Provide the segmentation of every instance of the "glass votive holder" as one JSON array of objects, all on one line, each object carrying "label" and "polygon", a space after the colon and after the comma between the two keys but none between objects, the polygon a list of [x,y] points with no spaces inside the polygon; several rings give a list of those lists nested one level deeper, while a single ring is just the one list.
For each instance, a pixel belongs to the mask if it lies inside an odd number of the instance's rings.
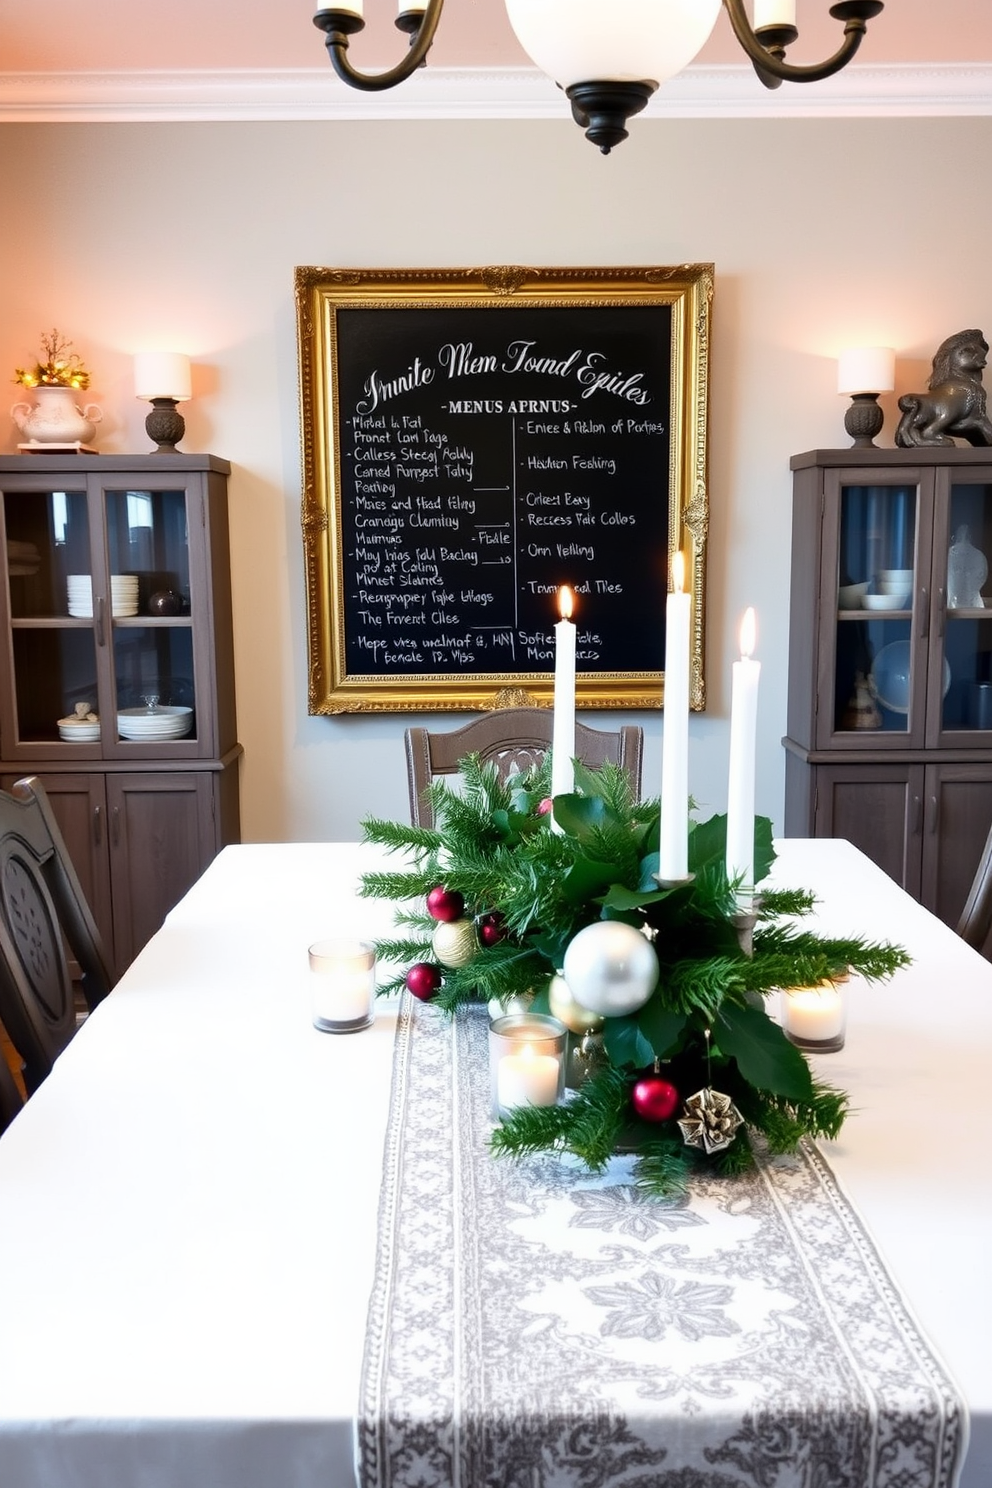
[{"label": "glass votive holder", "polygon": [[558,1019],[545,1014],[515,1013],[498,1018],[491,1023],[489,1030],[489,1053],[492,1111],[497,1119],[521,1106],[552,1106],[559,1103],[564,1091],[566,1028]]},{"label": "glass votive holder", "polygon": [[314,1026],[323,1031],[335,1033],[351,1033],[368,1027],[374,1020],[375,976],[375,950],[372,944],[358,940],[331,938],[317,941],[309,947],[309,955],[312,1019]]},{"label": "glass votive holder", "polygon": [[844,1048],[847,1014],[847,988],[845,978],[825,981],[815,986],[785,989],[781,992],[780,1013],[781,1025],[788,1039],[798,1047],[809,1052],[831,1052]]}]

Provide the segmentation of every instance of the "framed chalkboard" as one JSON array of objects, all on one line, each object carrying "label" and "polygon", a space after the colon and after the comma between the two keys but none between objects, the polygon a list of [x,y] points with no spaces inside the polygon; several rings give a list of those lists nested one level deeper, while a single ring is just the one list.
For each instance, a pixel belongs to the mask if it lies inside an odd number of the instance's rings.
[{"label": "framed chalkboard", "polygon": [[578,707],[639,709],[662,707],[666,596],[672,554],[681,549],[693,598],[691,705],[704,707],[703,647],[707,503],[707,399],[713,266],[700,264],[666,268],[485,268],[470,270],[362,270],[303,267],[296,269],[304,481],[302,516],[308,601],[309,712],[481,710],[503,701],[551,703],[557,589],[566,584],[576,597]]}]

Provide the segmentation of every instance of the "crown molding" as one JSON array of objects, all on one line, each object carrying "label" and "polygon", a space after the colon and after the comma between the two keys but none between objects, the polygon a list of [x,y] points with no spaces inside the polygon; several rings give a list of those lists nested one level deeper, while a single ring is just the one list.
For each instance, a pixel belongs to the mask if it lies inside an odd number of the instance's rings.
[{"label": "crown molding", "polygon": [[[560,119],[568,116],[568,105],[555,85],[536,69],[426,69],[397,89],[380,93],[360,93],[345,86],[326,68],[287,71],[0,73],[0,123],[470,119]],[[956,116],[992,114],[992,64],[892,65],[874,67],[854,65],[819,84],[763,90],[749,66],[691,67],[662,87],[649,104],[645,115],[660,118],[748,118]]]}]

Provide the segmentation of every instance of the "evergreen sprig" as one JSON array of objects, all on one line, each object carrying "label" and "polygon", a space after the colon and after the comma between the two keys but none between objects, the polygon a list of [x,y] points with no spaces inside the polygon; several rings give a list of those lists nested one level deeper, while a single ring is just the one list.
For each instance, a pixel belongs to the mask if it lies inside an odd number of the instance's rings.
[{"label": "evergreen sprig", "polygon": [[[675,885],[659,882],[659,802],[635,800],[626,773],[611,764],[594,771],[575,762],[575,792],[555,797],[549,816],[550,760],[505,779],[473,754],[460,762],[461,789],[438,780],[428,788],[437,826],[427,829],[374,819],[364,822],[366,840],[403,856],[402,867],[365,874],[360,892],[396,902],[399,934],[376,944],[381,959],[399,966],[438,961],[432,946],[438,926],[426,911],[426,896],[437,886],[464,897],[467,937],[495,923],[499,933],[468,947],[468,964],[440,966],[442,983],[433,1001],[448,1013],[468,1002],[534,995],[533,1010],[547,1012],[549,988],[577,931],[602,919],[621,919],[645,932],[658,955],[658,982],[647,1003],[636,1013],[605,1019],[598,1062],[587,1080],[561,1106],[516,1108],[495,1127],[492,1151],[519,1158],[540,1151],[570,1152],[592,1170],[600,1172],[617,1146],[635,1156],[635,1181],[655,1193],[672,1192],[700,1165],[730,1175],[754,1161],[747,1132],[761,1132],[773,1153],[792,1151],[803,1136],[836,1138],[848,1113],[847,1096],[815,1080],[805,1058],[769,1015],[765,1002],[774,990],[813,985],[857,971],[867,983],[889,978],[910,960],[903,948],[858,937],[819,936],[801,923],[816,901],[807,890],[760,889],[750,936],[742,934],[736,886],[725,869],[726,817],[689,824],[689,880]],[[630,1102],[637,1077],[653,1070],[685,1098],[708,1087],[730,1097],[744,1122],[728,1146],[709,1155],[684,1143],[676,1117],[659,1124],[639,1119]],[[755,880],[763,880],[774,858],[770,821],[757,819],[755,838]],[[402,969],[381,991],[394,993],[406,982]]]}]

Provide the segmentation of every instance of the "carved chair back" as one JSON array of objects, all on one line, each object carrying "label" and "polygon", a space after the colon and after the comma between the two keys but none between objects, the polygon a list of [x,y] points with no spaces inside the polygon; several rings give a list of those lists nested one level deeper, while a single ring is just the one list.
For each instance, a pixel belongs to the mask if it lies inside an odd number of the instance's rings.
[{"label": "carved chair back", "polygon": [[956,928],[956,933],[974,949],[983,954],[988,954],[986,949],[992,930],[992,829],[990,829],[966,902]]},{"label": "carved chair back", "polygon": [[92,1008],[110,991],[111,977],[101,938],[67,852],[49,802],[37,777],[17,781],[9,794],[0,791],[0,1018],[22,1063],[25,1086],[29,1095],[38,1087],[76,1030],[74,991],[66,954],[67,945],[82,970],[82,990],[88,1006]]},{"label": "carved chair back", "polygon": [[4,1131],[22,1107],[22,1098],[6,1060],[0,1050],[0,1135]]},{"label": "carved chair back", "polygon": [[[503,779],[542,760],[552,743],[553,712],[549,709],[521,706],[487,713],[460,728],[438,733],[421,727],[407,728],[405,738],[411,818],[413,825],[434,827],[433,812],[423,793],[436,777],[458,774],[460,760],[474,752],[485,762],[494,763]],[[640,792],[643,734],[641,727],[628,725],[613,731],[599,730],[576,721],[575,734],[575,754],[582,763],[594,768],[610,762],[626,770],[635,794]]]}]

